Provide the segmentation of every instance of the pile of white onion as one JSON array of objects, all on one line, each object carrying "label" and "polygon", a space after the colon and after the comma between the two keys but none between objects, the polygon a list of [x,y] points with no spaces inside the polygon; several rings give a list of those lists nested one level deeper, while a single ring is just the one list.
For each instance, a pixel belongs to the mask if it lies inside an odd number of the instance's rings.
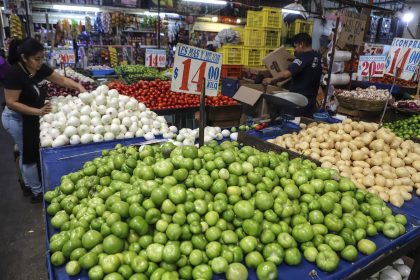
[{"label": "pile of white onion", "polygon": [[391,266],[387,266],[382,270],[381,271],[376,273],[367,279],[368,280],[407,280],[411,272],[411,268],[405,264],[403,260],[401,259],[396,260]]},{"label": "pile of white onion", "polygon": [[[216,127],[206,126],[204,133],[204,143],[207,143],[213,140],[219,140],[219,141],[224,139],[229,138],[233,141],[237,141],[238,134],[237,132],[231,133],[229,130],[225,129],[222,130],[220,127]],[[193,145],[199,137],[199,129],[181,128],[179,132],[174,141],[173,141],[175,145],[179,146],[184,145]]]},{"label": "pile of white onion", "polygon": [[82,74],[77,72],[70,68],[66,68],[65,73],[63,69],[56,69],[55,71],[60,74],[60,75],[65,76],[74,80],[77,80],[81,82],[87,82],[92,83],[96,82],[92,79]]},{"label": "pile of white onion", "polygon": [[137,137],[143,137],[147,140],[152,140],[158,135],[162,135],[164,138],[173,139],[178,129],[173,126],[169,127],[164,117],[157,114],[147,108],[143,103],[139,103],[136,99],[120,94],[115,89],[109,90],[108,86],[102,85],[90,93],[86,92],[81,94],[77,97],[69,96],[63,96],[53,97],[50,101],[53,108],[52,112],[40,118],[40,142],[42,147],[57,147],[69,144],[74,144],[107,141],[117,139],[123,139]]}]

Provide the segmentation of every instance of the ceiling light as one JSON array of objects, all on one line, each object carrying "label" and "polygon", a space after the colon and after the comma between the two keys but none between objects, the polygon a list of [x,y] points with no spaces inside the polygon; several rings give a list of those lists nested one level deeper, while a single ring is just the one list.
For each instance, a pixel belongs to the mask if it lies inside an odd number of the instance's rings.
[{"label": "ceiling light", "polygon": [[282,8],[282,13],[297,14],[301,14],[301,12],[297,10],[283,9]]},{"label": "ceiling light", "polygon": [[56,10],[70,11],[74,11],[91,12],[98,12],[101,10],[97,7],[91,7],[81,6],[63,5],[53,5],[53,7],[52,8]]},{"label": "ceiling light", "polygon": [[405,21],[403,22],[408,23],[412,21],[414,17],[414,14],[410,12],[406,13],[403,16],[402,21]]},{"label": "ceiling light", "polygon": [[227,5],[227,1],[217,0],[182,0],[185,2],[192,2],[205,4],[222,5]]},{"label": "ceiling light", "polygon": [[213,17],[211,18],[212,22],[218,22],[218,17]]},{"label": "ceiling light", "polygon": [[241,23],[241,19],[238,18],[236,21],[236,23],[240,24]]}]

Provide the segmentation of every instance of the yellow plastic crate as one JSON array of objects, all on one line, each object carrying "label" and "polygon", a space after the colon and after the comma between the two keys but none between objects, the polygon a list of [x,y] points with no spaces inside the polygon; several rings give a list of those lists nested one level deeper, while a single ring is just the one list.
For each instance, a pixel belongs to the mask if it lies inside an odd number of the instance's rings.
[{"label": "yellow plastic crate", "polygon": [[247,66],[262,66],[263,64],[262,58],[263,60],[264,49],[262,48],[254,48],[244,47],[244,57],[243,64]]},{"label": "yellow plastic crate", "polygon": [[313,27],[313,21],[309,21],[298,19],[291,23],[288,29],[288,37],[290,38],[297,34],[302,33],[306,33],[310,35],[312,35]]},{"label": "yellow plastic crate", "polygon": [[240,38],[240,42],[243,43],[244,43],[245,31],[246,30],[242,27],[235,27],[231,28],[231,29],[237,32],[238,33],[239,33]]},{"label": "yellow plastic crate", "polygon": [[281,33],[280,29],[255,28],[251,27],[245,27],[245,36],[244,45],[251,47],[261,47],[276,48],[280,46]]},{"label": "yellow plastic crate", "polygon": [[256,27],[273,28],[277,28],[277,29],[281,28],[282,24],[282,20],[281,9],[264,7],[261,11],[248,11],[247,14],[247,26],[250,27]]},{"label": "yellow plastic crate", "polygon": [[262,58],[266,57],[268,54],[276,50],[274,49],[276,48],[265,48],[264,47],[263,52]]},{"label": "yellow plastic crate", "polygon": [[223,54],[223,64],[232,65],[238,65],[243,64],[243,46],[233,45],[225,45],[221,48],[216,50],[218,52]]}]

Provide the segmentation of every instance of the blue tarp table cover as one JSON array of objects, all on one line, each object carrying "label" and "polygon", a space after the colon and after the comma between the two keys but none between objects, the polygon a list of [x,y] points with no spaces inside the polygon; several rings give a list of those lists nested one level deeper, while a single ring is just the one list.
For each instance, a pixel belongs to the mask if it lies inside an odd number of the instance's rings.
[{"label": "blue tarp table cover", "polygon": [[[320,279],[342,279],[348,276],[356,270],[364,267],[384,253],[413,239],[420,234],[420,214],[415,205],[420,205],[420,200],[416,196],[412,201],[408,202],[400,209],[391,206],[396,213],[403,213],[407,215],[408,223],[406,227],[407,233],[392,241],[380,234],[370,239],[376,243],[378,248],[376,252],[369,256],[365,256],[359,253],[359,258],[355,263],[351,263],[341,260],[338,269],[333,273],[325,273],[319,270],[315,265],[308,262],[302,257],[302,262],[297,266],[290,266],[283,264],[278,267],[279,279],[283,280],[294,279],[298,280],[305,279],[311,280],[309,273],[314,270]],[[139,144],[145,142],[144,138],[133,138],[133,139],[109,141],[105,142],[82,145],[68,146],[57,148],[41,149],[41,157],[42,175],[44,191],[51,190],[59,184],[61,176],[80,169],[86,161],[92,160],[96,157],[100,156],[102,150],[113,148],[116,144],[120,143],[124,145]],[[50,261],[49,244],[49,238],[58,231],[51,226],[50,219],[45,212],[47,256],[47,262],[49,279],[60,280],[65,280],[88,279],[87,272],[83,271],[78,275],[74,277],[67,276],[64,266],[57,267],[53,267]],[[254,269],[249,269],[249,279],[257,279]],[[224,275],[215,275],[212,279],[224,279]]]}]

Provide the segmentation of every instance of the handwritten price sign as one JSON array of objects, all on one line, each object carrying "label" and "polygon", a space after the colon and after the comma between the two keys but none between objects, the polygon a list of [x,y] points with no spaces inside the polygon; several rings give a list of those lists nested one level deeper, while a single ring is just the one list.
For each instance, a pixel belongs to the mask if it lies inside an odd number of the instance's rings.
[{"label": "handwritten price sign", "polygon": [[418,81],[420,78],[419,70],[418,69],[420,66],[420,40],[409,39],[399,38],[395,38],[392,43],[390,51],[386,59],[385,73],[393,77],[396,73],[398,78],[409,81]]},{"label": "handwritten price sign", "polygon": [[376,55],[374,56],[360,56],[359,60],[358,69],[358,76],[362,78],[363,80],[372,77],[383,77],[384,73],[385,66],[386,56],[380,55]]},{"label": "handwritten price sign", "polygon": [[162,49],[146,49],[145,56],[145,66],[152,67],[162,68],[166,67],[166,51]]},{"label": "handwritten price sign", "polygon": [[[187,93],[200,94],[204,86],[206,95],[211,96],[216,96],[218,92],[218,86],[221,73],[222,57],[220,53],[213,52],[198,48],[182,44],[178,44],[176,50],[174,62],[171,90],[175,92],[182,92]],[[205,84],[203,84],[203,78],[205,78]]]}]

